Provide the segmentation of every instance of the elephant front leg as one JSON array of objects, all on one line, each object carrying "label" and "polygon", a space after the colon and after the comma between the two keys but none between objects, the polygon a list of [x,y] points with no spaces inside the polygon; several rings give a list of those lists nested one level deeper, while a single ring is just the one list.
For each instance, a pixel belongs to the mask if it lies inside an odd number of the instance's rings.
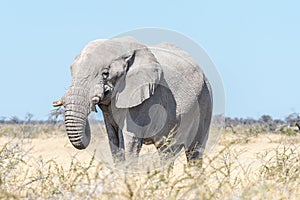
[{"label": "elephant front leg", "polygon": [[119,146],[119,138],[115,135],[111,136],[107,136],[109,137],[109,143],[112,156],[114,164],[115,163],[123,162],[125,159],[124,148],[120,147]]},{"label": "elephant front leg", "polygon": [[112,156],[114,163],[116,163],[121,162],[125,160],[124,148],[123,141],[123,137],[120,138],[119,135],[118,127],[117,126],[112,119],[111,115],[108,113],[103,112],[104,116],[104,120],[107,132],[109,143],[110,148]]},{"label": "elephant front leg", "polygon": [[143,139],[144,138],[139,138],[137,137],[133,134],[128,132],[124,132],[123,134],[124,142],[124,146],[126,158],[126,160],[130,161],[132,159],[137,158],[139,154],[142,147]]}]

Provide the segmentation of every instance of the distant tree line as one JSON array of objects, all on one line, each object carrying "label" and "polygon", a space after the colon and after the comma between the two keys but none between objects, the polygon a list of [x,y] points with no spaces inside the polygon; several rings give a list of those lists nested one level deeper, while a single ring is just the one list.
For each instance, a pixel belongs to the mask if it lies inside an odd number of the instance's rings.
[{"label": "distant tree line", "polygon": [[22,119],[17,116],[7,117],[3,117],[5,116],[0,117],[0,124],[53,124],[62,123],[63,121],[64,115],[64,111],[61,109],[54,109],[56,110],[52,110],[47,119],[41,120],[34,119],[34,115],[31,113],[27,113],[24,118],[25,119]]},{"label": "distant tree line", "polygon": [[[259,119],[249,118],[235,118],[225,117],[225,125],[224,122],[224,118],[222,115],[218,115],[214,116],[213,123],[230,128],[243,125],[252,126],[262,126],[267,127],[270,131],[274,131],[277,128],[281,126],[296,126],[300,131],[300,113],[293,113],[282,119],[274,119],[269,115],[262,115]],[[47,120],[33,120],[34,115],[28,112],[22,120],[16,116],[8,117],[0,117],[0,124],[22,124],[26,123],[35,124],[52,124],[63,123],[64,113],[63,109],[54,109],[48,116]]]},{"label": "distant tree line", "polygon": [[241,125],[258,126],[262,126],[267,127],[270,131],[274,131],[279,127],[284,126],[297,127],[299,130],[300,132],[300,114],[296,113],[291,113],[293,114],[290,114],[282,120],[283,119],[274,119],[269,115],[262,115],[259,119],[247,118],[234,118],[226,117],[225,120],[225,127],[233,127]]}]

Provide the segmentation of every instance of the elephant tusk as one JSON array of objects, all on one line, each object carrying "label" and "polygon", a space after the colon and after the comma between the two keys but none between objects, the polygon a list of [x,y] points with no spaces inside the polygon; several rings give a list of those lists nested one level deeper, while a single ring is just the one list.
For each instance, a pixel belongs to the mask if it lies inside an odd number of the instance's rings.
[{"label": "elephant tusk", "polygon": [[92,103],[94,104],[98,104],[100,101],[100,97],[96,96],[92,98]]},{"label": "elephant tusk", "polygon": [[52,105],[54,106],[52,107],[58,107],[63,105],[63,101],[61,100],[57,100],[59,101],[54,101]]}]

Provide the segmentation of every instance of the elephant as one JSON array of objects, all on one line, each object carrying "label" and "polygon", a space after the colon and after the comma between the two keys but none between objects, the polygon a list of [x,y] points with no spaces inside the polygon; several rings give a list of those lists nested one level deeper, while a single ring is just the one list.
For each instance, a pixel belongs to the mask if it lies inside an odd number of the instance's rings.
[{"label": "elephant", "polygon": [[127,36],[118,38],[106,39],[99,39],[89,42],[71,64],[72,83],[60,100],[53,102],[53,106],[64,106],[65,112],[65,126],[68,137],[73,146],[78,149],[84,149],[89,145],[91,134],[88,116],[91,112],[96,112],[100,107],[103,116],[112,156],[115,163],[124,161],[131,157],[138,157],[143,144],[154,144],[163,159],[174,157],[184,147],[187,162],[192,164],[201,161],[208,137],[211,122],[213,106],[212,90],[209,82],[202,70],[192,56],[174,44],[170,43],[163,43],[153,46],[146,45],[131,37]]}]

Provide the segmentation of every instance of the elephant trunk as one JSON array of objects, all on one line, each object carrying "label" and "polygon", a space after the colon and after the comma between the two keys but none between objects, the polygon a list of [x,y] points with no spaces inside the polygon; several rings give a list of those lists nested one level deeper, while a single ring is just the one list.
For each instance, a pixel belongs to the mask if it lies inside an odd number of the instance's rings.
[{"label": "elephant trunk", "polygon": [[87,148],[90,142],[91,136],[90,128],[88,120],[88,116],[90,112],[90,104],[87,98],[87,93],[85,89],[81,87],[77,88],[72,86],[67,92],[64,98],[65,106],[65,123],[66,131],[68,135],[70,141],[74,147],[80,150]]}]

